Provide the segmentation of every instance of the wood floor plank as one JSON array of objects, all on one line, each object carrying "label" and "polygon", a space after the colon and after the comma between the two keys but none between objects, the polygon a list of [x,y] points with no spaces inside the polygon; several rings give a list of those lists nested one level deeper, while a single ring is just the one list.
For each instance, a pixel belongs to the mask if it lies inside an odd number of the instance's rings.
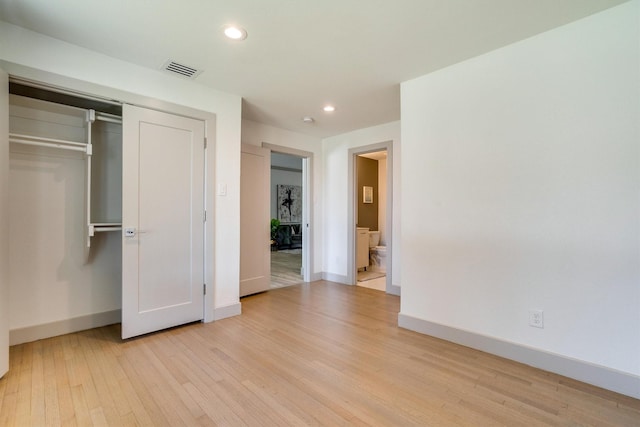
[{"label": "wood floor plank", "polygon": [[80,426],[92,425],[90,412],[88,407],[84,390],[82,384],[81,384],[71,386],[71,394],[73,405],[74,413],[74,417],[77,423]]},{"label": "wood floor plank", "polygon": [[33,372],[33,368],[32,364],[33,358],[33,349],[34,343],[27,343],[25,347],[20,366],[19,387],[17,391],[17,398],[15,412],[15,422],[19,424],[26,423],[30,420],[31,410],[31,391]]},{"label": "wood floor plank", "polygon": [[55,381],[57,393],[58,408],[58,413],[62,425],[77,425],[77,422],[73,405],[73,401],[67,368],[67,346],[69,342],[69,335],[58,337],[47,340],[53,348],[53,354],[55,370]]},{"label": "wood floor plank", "polygon": [[243,315],[206,324],[196,323],[124,341],[120,339],[120,325],[115,325],[10,347],[10,371],[0,382],[0,426],[47,425],[151,426],[176,425],[213,426],[223,425],[276,426],[328,425],[475,426],[495,425],[518,426],[640,426],[640,401],[538,369],[396,327],[400,298],[377,291],[320,281],[316,283],[288,286],[242,299]]},{"label": "wood floor plank", "polygon": [[52,426],[61,425],[60,412],[60,405],[58,395],[55,359],[55,352],[56,344],[52,341],[51,345],[43,345],[43,375],[45,418],[45,424]]},{"label": "wood floor plank", "polygon": [[44,376],[44,365],[42,351],[42,342],[35,342],[32,348],[32,377],[30,405],[31,409],[29,420],[37,425],[45,425],[45,399]]},{"label": "wood floor plank", "polygon": [[7,381],[0,381],[0,412],[3,406],[3,403],[7,386]]},{"label": "wood floor plank", "polygon": [[160,408],[156,403],[150,393],[150,391],[143,382],[141,373],[138,372],[125,355],[122,355],[117,357],[120,364],[127,376],[119,381],[121,393],[131,406],[131,412],[136,424],[143,426],[156,426],[169,425],[169,421],[163,415]]}]

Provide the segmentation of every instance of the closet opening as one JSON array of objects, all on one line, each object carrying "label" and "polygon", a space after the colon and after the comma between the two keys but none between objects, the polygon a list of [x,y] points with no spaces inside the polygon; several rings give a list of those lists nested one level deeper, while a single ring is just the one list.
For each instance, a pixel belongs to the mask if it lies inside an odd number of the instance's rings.
[{"label": "closet opening", "polygon": [[11,301],[10,318],[10,345],[17,344],[69,332],[68,328],[79,330],[95,324],[119,323],[121,319],[121,287],[122,149],[122,108],[120,104],[45,87],[35,83],[12,79],[9,84],[9,224],[9,276]]},{"label": "closet opening", "polygon": [[10,249],[9,288],[12,301],[9,328],[11,345],[120,322],[123,339],[203,319],[205,315],[207,281],[205,277],[206,211],[207,125],[212,115],[168,104],[165,111],[90,96],[36,83],[13,79],[9,90],[9,243]]}]

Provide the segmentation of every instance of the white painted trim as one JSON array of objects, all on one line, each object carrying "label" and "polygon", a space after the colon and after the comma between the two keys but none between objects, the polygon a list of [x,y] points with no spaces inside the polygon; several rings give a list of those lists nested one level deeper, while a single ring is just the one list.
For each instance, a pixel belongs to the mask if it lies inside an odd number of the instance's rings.
[{"label": "white painted trim", "polygon": [[213,320],[220,320],[231,317],[241,315],[241,304],[240,302],[233,304],[227,306],[214,308],[213,313]]},{"label": "white painted trim", "polygon": [[387,286],[386,293],[393,295],[400,296],[401,296],[401,287],[396,285],[392,285],[388,287]]},{"label": "white painted trim", "polygon": [[306,158],[312,158],[315,153],[298,149],[265,142],[263,142],[262,147],[278,153],[287,154],[299,157]]},{"label": "white painted trim", "polygon": [[96,313],[48,323],[10,330],[9,335],[10,346],[34,341],[89,329],[96,328],[121,322],[121,309],[109,311],[100,313]]},{"label": "white painted trim", "polygon": [[315,273],[311,273],[310,276],[310,281],[312,282],[316,281],[323,280],[323,275],[321,272],[317,272]]},{"label": "white painted trim", "polygon": [[640,398],[640,377],[635,375],[538,349],[519,344],[432,322],[399,313],[397,326],[466,346],[545,370],[565,376],[635,398]]},{"label": "white painted trim", "polygon": [[342,284],[351,285],[353,285],[349,282],[349,278],[346,276],[332,273],[322,272],[322,280],[329,281]]}]

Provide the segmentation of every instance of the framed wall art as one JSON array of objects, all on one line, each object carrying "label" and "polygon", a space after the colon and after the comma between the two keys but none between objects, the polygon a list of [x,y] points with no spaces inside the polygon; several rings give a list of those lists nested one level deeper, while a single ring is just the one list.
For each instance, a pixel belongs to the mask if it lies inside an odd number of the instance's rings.
[{"label": "framed wall art", "polygon": [[369,186],[363,186],[363,203],[369,204],[373,203],[373,187]]},{"label": "framed wall art", "polygon": [[283,223],[301,223],[302,219],[302,187],[295,185],[277,185],[277,199],[278,207],[277,211],[279,220]]}]

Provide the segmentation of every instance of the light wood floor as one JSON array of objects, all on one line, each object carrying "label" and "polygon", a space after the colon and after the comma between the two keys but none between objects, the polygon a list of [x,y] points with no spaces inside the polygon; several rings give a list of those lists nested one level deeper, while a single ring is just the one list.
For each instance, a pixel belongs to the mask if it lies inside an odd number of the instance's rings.
[{"label": "light wood floor", "polygon": [[301,253],[289,253],[281,251],[271,252],[271,278],[270,289],[274,289],[299,284],[303,282],[302,274],[300,274],[302,262],[302,257]]},{"label": "light wood floor", "polygon": [[362,287],[318,282],[279,289],[241,299],[243,315],[207,324],[198,323],[122,342],[116,325],[11,347],[11,371],[0,382],[0,426],[87,425],[207,425],[248,426],[309,425],[441,426],[456,425],[484,426],[585,425],[622,426],[640,425],[640,401],[397,327],[399,298]]}]

